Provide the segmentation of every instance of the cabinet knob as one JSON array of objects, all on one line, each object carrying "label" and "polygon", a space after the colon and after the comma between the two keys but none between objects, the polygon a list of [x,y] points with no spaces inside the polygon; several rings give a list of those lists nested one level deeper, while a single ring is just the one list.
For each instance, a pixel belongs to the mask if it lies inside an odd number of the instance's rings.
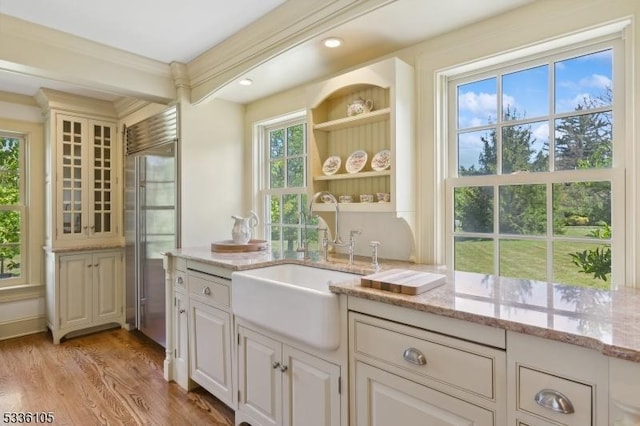
[{"label": "cabinet knob", "polygon": [[176,280],[176,284],[180,285],[184,285],[183,284],[184,281],[182,276],[178,276]]},{"label": "cabinet knob", "polygon": [[87,267],[89,268],[93,267],[93,264],[88,264]]},{"label": "cabinet knob", "polygon": [[211,291],[209,287],[208,286],[204,286],[206,287],[203,287],[202,292],[205,295],[210,295],[211,293]]},{"label": "cabinet knob", "polygon": [[179,312],[181,314],[183,314],[187,311],[184,309],[180,309]]},{"label": "cabinet knob", "polygon": [[403,353],[403,358],[408,362],[417,365],[426,365],[427,363],[426,359],[422,352],[415,348],[407,348]]},{"label": "cabinet knob", "polygon": [[273,362],[272,367],[274,369],[276,369],[280,367],[282,365],[278,362]]},{"label": "cabinet knob", "polygon": [[552,411],[563,414],[569,414],[574,413],[574,408],[570,400],[565,395],[558,391],[550,389],[543,389],[536,394],[534,398],[537,404]]},{"label": "cabinet knob", "polygon": [[94,264],[93,266],[97,268],[98,266],[99,268],[99,264]]},{"label": "cabinet knob", "polygon": [[286,365],[281,364],[280,367],[281,372],[286,372],[288,368]]}]

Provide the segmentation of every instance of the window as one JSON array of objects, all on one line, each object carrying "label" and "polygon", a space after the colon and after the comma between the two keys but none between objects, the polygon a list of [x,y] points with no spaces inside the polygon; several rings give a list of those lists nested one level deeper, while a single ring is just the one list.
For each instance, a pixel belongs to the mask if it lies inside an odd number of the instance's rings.
[{"label": "window", "polygon": [[26,269],[25,260],[25,227],[26,211],[24,191],[24,179],[26,175],[24,167],[24,148],[25,142],[23,137],[18,135],[0,133],[0,287],[24,282],[23,273]]},{"label": "window", "polygon": [[[264,128],[264,185],[262,198],[264,205],[264,212],[265,234],[270,243],[273,252],[282,256],[293,255],[304,239],[317,242],[317,218],[308,218],[301,212],[306,212],[308,206],[307,195],[307,134],[305,121],[299,119],[275,124]],[[304,235],[306,230],[309,235]]]},{"label": "window", "polygon": [[613,224],[624,224],[624,127],[617,124],[624,104],[621,73],[614,59],[623,52],[618,39],[509,64],[460,77],[449,77],[448,86],[449,110],[449,147],[447,193],[449,207],[448,260],[455,270],[602,288],[609,288],[612,274],[624,277],[624,232]]}]

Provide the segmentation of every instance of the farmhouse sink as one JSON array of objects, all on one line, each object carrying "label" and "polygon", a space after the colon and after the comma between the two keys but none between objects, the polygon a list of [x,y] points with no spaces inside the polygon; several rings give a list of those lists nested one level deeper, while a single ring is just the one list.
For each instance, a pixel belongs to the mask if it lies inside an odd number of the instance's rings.
[{"label": "farmhouse sink", "polygon": [[232,273],[232,310],[235,315],[267,329],[298,340],[316,348],[324,350],[332,350],[337,348],[340,342],[340,321],[338,296],[329,291],[329,285],[359,279],[359,275],[294,264],[283,264]]}]

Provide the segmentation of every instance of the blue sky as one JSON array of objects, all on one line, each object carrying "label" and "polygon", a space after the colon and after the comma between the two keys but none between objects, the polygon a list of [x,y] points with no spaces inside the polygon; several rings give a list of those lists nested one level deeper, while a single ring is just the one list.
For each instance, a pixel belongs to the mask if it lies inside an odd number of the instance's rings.
[{"label": "blue sky", "polygon": [[[503,89],[502,102],[504,108],[516,113],[518,118],[545,118],[549,113],[550,108],[559,113],[571,112],[580,104],[584,104],[585,98],[593,100],[604,93],[606,88],[612,86],[612,50],[606,50],[587,55],[526,69],[501,76]],[[495,123],[497,115],[497,77],[461,85],[458,89],[458,128],[462,130]],[[487,131],[479,131],[459,134],[459,161],[461,166],[468,167],[477,163],[478,157],[482,149],[480,138]],[[543,120],[531,123],[531,128],[536,138],[535,149],[541,149],[549,137],[549,122]],[[550,106],[550,66],[555,70],[555,95]]]}]

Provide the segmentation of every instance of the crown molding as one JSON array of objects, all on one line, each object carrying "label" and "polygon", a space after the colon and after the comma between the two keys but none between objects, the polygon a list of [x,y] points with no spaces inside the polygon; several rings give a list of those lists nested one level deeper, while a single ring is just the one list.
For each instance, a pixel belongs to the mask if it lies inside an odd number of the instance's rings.
[{"label": "crown molding", "polygon": [[0,101],[28,106],[33,107],[39,107],[39,105],[33,97],[25,95],[10,92],[0,91]]},{"label": "crown molding", "polygon": [[85,39],[54,29],[46,27],[8,15],[0,14],[0,33],[4,33],[40,44],[44,44],[69,51],[79,55],[90,57],[103,61],[116,63],[148,73],[163,76],[168,75],[168,64],[157,61],[99,43]]},{"label": "crown molding", "polygon": [[152,104],[152,102],[147,101],[129,97],[123,97],[114,101],[113,105],[116,111],[118,118],[121,119],[128,116],[133,114],[141,110],[147,106]]},{"label": "crown molding", "polygon": [[291,49],[343,23],[393,2],[397,0],[325,0],[321,1],[288,1],[245,28],[204,53],[187,64],[191,85],[191,102],[197,103],[213,95],[237,77],[274,57]]},{"label": "crown molding", "polygon": [[81,114],[90,114],[102,117],[106,119],[115,119],[117,116],[117,111],[112,102],[76,95],[45,88],[41,88],[35,96],[35,100],[40,106],[46,115],[52,110],[61,110],[67,112]]},{"label": "crown molding", "polygon": [[114,95],[136,97],[154,102],[167,103],[175,99],[175,89],[171,76],[169,65],[97,43],[6,15],[0,14],[0,69],[30,77],[47,79],[82,87],[91,91],[102,92]]}]

